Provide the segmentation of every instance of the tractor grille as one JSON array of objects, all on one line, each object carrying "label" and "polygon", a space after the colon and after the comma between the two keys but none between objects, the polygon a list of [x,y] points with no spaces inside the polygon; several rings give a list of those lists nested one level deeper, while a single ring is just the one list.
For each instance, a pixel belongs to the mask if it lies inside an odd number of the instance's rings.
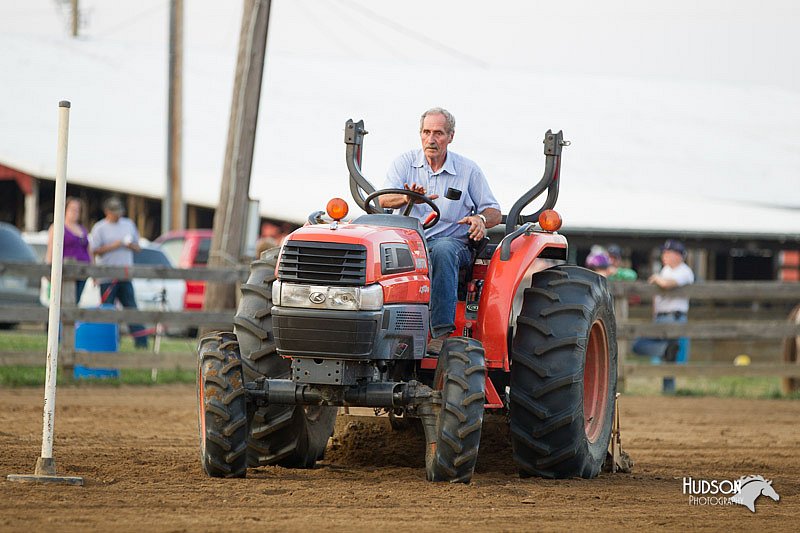
[{"label": "tractor grille", "polygon": [[362,245],[289,240],[285,243],[279,268],[279,276],[282,281],[331,285],[364,285],[366,281],[366,247]]},{"label": "tractor grille", "polygon": [[372,353],[377,327],[377,318],[330,318],[326,316],[300,316],[289,314],[273,313],[273,326],[278,353],[292,355],[312,355],[318,357],[367,357]]}]

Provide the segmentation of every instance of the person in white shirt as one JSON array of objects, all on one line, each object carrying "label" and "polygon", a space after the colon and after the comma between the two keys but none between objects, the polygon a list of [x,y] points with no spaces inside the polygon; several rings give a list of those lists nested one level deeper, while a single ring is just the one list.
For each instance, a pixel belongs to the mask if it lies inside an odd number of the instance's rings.
[{"label": "person in white shirt", "polygon": [[[661,248],[661,259],[663,266],[659,273],[651,276],[647,281],[666,291],[694,283],[694,275],[691,269],[685,262],[686,251],[682,242],[669,238]],[[666,340],[646,338],[639,338],[633,343],[632,350],[637,354],[650,356],[653,362],[657,364],[661,362],[684,364],[688,361],[689,353],[689,339],[683,338]],[[653,305],[654,321],[658,323],[675,322],[684,324],[687,320],[690,300],[686,297],[674,296],[667,293],[655,295]],[[675,380],[671,377],[664,377],[663,391],[670,393],[675,391]]]},{"label": "person in white shirt", "polygon": [[[97,259],[98,265],[129,266],[134,265],[133,254],[140,251],[138,230],[132,220],[123,216],[125,211],[121,200],[116,197],[110,197],[104,202],[103,207],[105,217],[96,223],[92,229],[89,238],[92,250]],[[133,286],[130,279],[100,279],[101,304],[114,304],[117,299],[124,308],[137,308]],[[144,326],[137,324],[129,324],[129,330],[134,339],[135,348],[146,349],[148,341]]]}]

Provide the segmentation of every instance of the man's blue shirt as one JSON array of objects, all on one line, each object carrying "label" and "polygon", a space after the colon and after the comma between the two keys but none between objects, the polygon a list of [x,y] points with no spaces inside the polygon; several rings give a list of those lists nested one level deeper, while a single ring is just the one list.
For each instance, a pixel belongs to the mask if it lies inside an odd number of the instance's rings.
[{"label": "man's blue shirt", "polygon": [[[427,238],[453,237],[467,242],[469,224],[457,224],[457,221],[469,215],[481,213],[488,208],[501,209],[495,198],[481,169],[472,161],[460,155],[448,150],[444,166],[434,174],[421,148],[401,154],[390,166],[384,187],[401,189],[406,185],[416,184],[424,187],[428,196],[435,194],[440,196],[433,201],[441,211],[441,220],[431,228],[425,231]],[[410,215],[423,220],[432,210],[427,204],[416,204],[412,210]],[[444,197],[449,187],[462,191],[460,200],[450,200]]]}]

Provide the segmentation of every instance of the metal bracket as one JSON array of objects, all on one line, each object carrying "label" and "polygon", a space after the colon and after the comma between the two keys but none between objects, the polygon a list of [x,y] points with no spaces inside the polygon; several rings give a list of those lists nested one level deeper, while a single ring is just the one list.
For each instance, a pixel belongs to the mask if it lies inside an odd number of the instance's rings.
[{"label": "metal bracket", "polygon": [[359,146],[363,144],[363,136],[369,133],[364,128],[364,122],[362,119],[355,123],[352,119],[348,119],[345,128],[345,138],[344,142],[347,144],[353,144]]},{"label": "metal bracket", "polygon": [[571,145],[571,142],[563,140],[563,132],[554,133],[550,130],[548,130],[545,135],[544,144],[544,155],[551,155],[560,156],[562,151],[562,147]]}]

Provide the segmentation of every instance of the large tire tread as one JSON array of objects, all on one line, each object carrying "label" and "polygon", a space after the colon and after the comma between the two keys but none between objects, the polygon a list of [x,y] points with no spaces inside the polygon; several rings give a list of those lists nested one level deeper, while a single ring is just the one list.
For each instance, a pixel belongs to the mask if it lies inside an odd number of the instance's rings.
[{"label": "large tire tread", "polygon": [[248,430],[246,401],[242,371],[242,365],[235,336],[231,333],[214,333],[201,339],[198,350],[198,426],[200,435],[201,465],[206,474],[213,477],[245,477],[247,465],[247,440]]},{"label": "large tire tread", "polygon": [[470,483],[478,456],[485,400],[485,379],[484,351],[479,342],[473,339],[455,337],[446,341],[441,352],[435,380],[441,387],[442,394],[441,405],[436,426],[436,440],[435,447],[428,443],[426,455],[426,472],[428,480]]},{"label": "large tire tread", "polygon": [[[307,410],[300,406],[273,405],[254,409],[249,413],[248,464],[252,467],[272,465],[299,468],[310,468],[323,456],[328,439],[332,435],[337,411],[336,407],[312,407]],[[291,370],[289,361],[278,356],[273,334],[271,310],[272,306],[272,285],[276,278],[274,273],[280,249],[276,247],[264,252],[260,259],[252,262],[250,276],[241,287],[242,295],[234,321],[234,330],[240,343],[244,374],[247,381],[253,381],[264,377],[282,379],[289,378]]]},{"label": "large tire tread", "polygon": [[[561,265],[538,273],[533,278],[532,287],[525,290],[522,310],[517,318],[517,328],[511,350],[510,430],[514,455],[521,476],[538,476],[550,478],[596,477],[605,458],[610,437],[616,391],[617,354],[613,305],[605,279],[590,271],[576,266]],[[607,338],[608,368],[607,396],[598,437],[592,442],[588,440],[584,412],[584,367],[591,326],[597,321],[602,323]]]}]

